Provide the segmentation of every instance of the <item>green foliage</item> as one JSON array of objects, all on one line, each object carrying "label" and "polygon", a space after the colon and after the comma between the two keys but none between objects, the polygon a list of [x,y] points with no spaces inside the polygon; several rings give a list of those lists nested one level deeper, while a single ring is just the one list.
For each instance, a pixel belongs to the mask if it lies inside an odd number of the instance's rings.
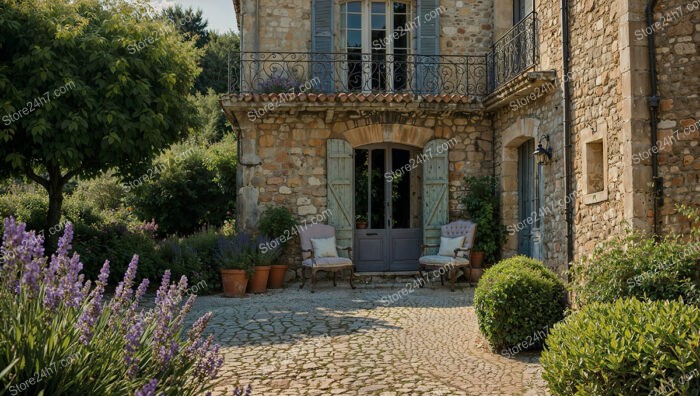
[{"label": "green foliage", "polygon": [[163,10],[162,14],[183,36],[187,40],[194,41],[197,48],[203,48],[209,41],[209,32],[207,29],[208,22],[203,18],[201,8],[195,11],[191,8],[184,9],[181,5],[174,5]]},{"label": "green foliage", "polygon": [[14,216],[16,220],[27,224],[29,228],[36,230],[46,230],[46,214],[48,206],[48,200],[45,194],[38,192],[19,192],[0,195],[0,217],[3,218]]},{"label": "green foliage", "polygon": [[220,95],[215,92],[210,88],[205,94],[197,93],[190,97],[197,109],[197,128],[191,132],[191,137],[197,144],[202,146],[220,142],[227,134],[233,136],[232,128],[225,116],[220,103]]},{"label": "green foliage", "polygon": [[159,247],[160,254],[164,261],[167,268],[171,269],[174,277],[186,276],[192,285],[197,285],[197,294],[209,293],[221,289],[221,282],[215,257],[218,246],[218,241],[222,234],[209,230],[205,230],[184,238],[170,238],[162,242]]},{"label": "green foliage", "polygon": [[[475,305],[479,328],[494,349],[505,348],[519,344],[535,336],[540,330],[547,329],[564,318],[564,311],[566,307],[566,288],[561,279],[539,261],[522,256],[517,256],[505,260],[486,270],[475,291]],[[540,342],[536,342],[529,346],[537,346]]]},{"label": "green foliage", "polygon": [[[210,40],[205,49],[205,53],[200,62],[202,70],[195,83],[195,88],[202,93],[206,93],[210,89],[219,94],[226,93],[229,91],[228,82],[229,68],[229,55],[233,56],[238,54],[240,50],[240,40],[238,34],[231,32],[220,34],[210,31]],[[234,60],[231,65],[232,68],[239,68],[239,63]],[[234,76],[240,72],[233,70]]]},{"label": "green foliage", "polygon": [[116,169],[121,176],[130,177],[141,174],[153,155],[185,134],[192,122],[192,103],[183,99],[190,91],[198,71],[196,63],[198,51],[163,20],[148,18],[144,4],[117,1],[78,0],[74,1],[8,0],[3,2],[0,25],[0,114],[20,114],[0,129],[0,156],[5,162],[0,168],[0,173],[24,175],[45,188],[50,194],[48,223],[57,224],[60,219],[62,189],[73,176],[91,177],[109,169]]},{"label": "green foliage", "polygon": [[123,187],[119,185],[118,180],[112,175],[106,173],[98,176],[92,179],[88,179],[80,180],[69,198],[77,201],[89,202],[96,211],[101,211],[119,208],[122,204],[125,194]]},{"label": "green foliage", "polygon": [[627,235],[607,241],[593,251],[591,256],[583,259],[580,263],[572,265],[573,287],[576,304],[583,305],[595,302],[611,302],[624,297],[635,297],[642,300],[675,300],[680,296],[687,302],[696,304],[700,302],[700,295],[694,281],[700,250],[700,243],[696,242],[687,243],[675,237],[667,237],[658,242],[635,233],[628,233]]},{"label": "green foliage", "polygon": [[268,206],[260,217],[258,228],[263,235],[273,239],[278,238],[285,235],[285,232],[289,233],[296,226],[296,222],[290,211],[286,207],[278,206],[280,207]]},{"label": "green foliage", "polygon": [[494,263],[498,261],[500,257],[501,247],[505,240],[506,236],[506,228],[501,224],[500,215],[500,200],[496,188],[496,178],[489,176],[481,177],[469,176],[465,178],[467,190],[462,199],[462,203],[469,218],[477,224],[477,229],[474,248],[475,251],[483,251],[485,254],[485,263]]},{"label": "green foliage", "polygon": [[552,393],[559,395],[698,395],[700,391],[700,308],[679,301],[645,302],[633,298],[620,300],[610,304],[593,303],[584,307],[553,328],[546,340],[546,349],[539,360],[544,369],[543,377],[547,382]]},{"label": "green foliage", "polygon": [[127,203],[133,206],[136,214],[142,219],[155,219],[159,225],[161,234],[174,234],[184,235],[192,233],[205,225],[221,226],[227,215],[227,205],[231,203],[231,199],[217,182],[219,176],[207,162],[202,150],[193,146],[184,145],[171,148],[166,155],[160,157],[154,166],[150,176],[135,189],[133,195],[127,198]]}]

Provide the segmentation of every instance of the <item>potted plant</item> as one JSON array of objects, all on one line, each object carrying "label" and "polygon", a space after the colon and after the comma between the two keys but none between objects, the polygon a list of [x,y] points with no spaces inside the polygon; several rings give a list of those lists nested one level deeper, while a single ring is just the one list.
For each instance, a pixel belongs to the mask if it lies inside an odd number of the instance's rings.
[{"label": "potted plant", "polygon": [[266,293],[268,280],[272,262],[276,259],[277,255],[275,251],[267,250],[263,247],[269,246],[270,240],[263,236],[258,236],[255,240],[252,256],[253,266],[253,274],[248,283],[247,292],[252,293]]},{"label": "potted plant", "polygon": [[223,293],[224,297],[244,297],[248,282],[253,270],[254,251],[253,238],[249,234],[243,233],[239,233],[231,238],[227,238],[223,237],[218,240],[218,245],[215,257],[220,267],[220,271],[222,279]]},{"label": "potted plant", "polygon": [[261,216],[258,227],[261,233],[271,239],[270,243],[261,249],[262,254],[271,251],[275,253],[275,259],[270,267],[267,287],[272,289],[283,288],[288,265],[280,262],[280,257],[287,257],[285,253],[288,248],[287,242],[296,234],[296,223],[290,211],[285,207],[268,207]]},{"label": "potted plant", "polygon": [[501,225],[499,208],[500,202],[496,187],[496,178],[490,176],[478,177],[468,175],[465,179],[467,190],[462,200],[467,216],[477,224],[475,243],[470,257],[472,266],[470,277],[470,282],[477,282],[483,273],[483,270],[500,259],[501,247],[506,237],[506,229]]},{"label": "potted plant", "polygon": [[367,217],[366,215],[360,215],[356,216],[356,228],[359,229],[366,229],[368,224]]}]

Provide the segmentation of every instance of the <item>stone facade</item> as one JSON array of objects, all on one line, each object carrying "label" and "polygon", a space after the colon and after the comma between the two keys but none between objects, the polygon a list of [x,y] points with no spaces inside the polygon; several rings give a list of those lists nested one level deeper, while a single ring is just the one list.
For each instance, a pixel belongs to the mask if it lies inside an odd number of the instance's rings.
[{"label": "stone facade", "polygon": [[[504,226],[518,221],[517,146],[533,138],[536,143],[548,135],[553,159],[543,165],[541,177],[543,188],[540,204],[552,208],[542,218],[542,259],[563,276],[570,262],[589,254],[598,243],[622,233],[627,226],[650,233],[653,228],[652,149],[649,107],[649,69],[644,0],[584,0],[570,3],[570,74],[563,77],[562,38],[559,0],[535,1],[538,23],[539,54],[535,65],[525,73],[542,72],[557,76],[543,85],[530,85],[529,96],[517,97],[507,93],[501,97],[471,98],[470,105],[457,112],[448,103],[425,110],[418,96],[410,106],[378,105],[321,104],[290,103],[253,122],[248,118],[248,110],[264,106],[266,99],[242,100],[232,97],[222,99],[228,117],[240,128],[239,221],[242,227],[254,229],[260,212],[270,203],[285,205],[301,218],[323,212],[326,207],[326,139],[346,139],[353,147],[384,141],[418,146],[433,138],[457,138],[457,145],[450,151],[450,218],[458,218],[462,210],[458,203],[464,175],[495,175],[501,180],[502,212]],[[654,28],[660,103],[659,114],[659,174],[663,179],[663,203],[660,207],[660,232],[680,231],[687,224],[675,211],[675,204],[700,204],[700,149],[698,127],[700,116],[700,71],[698,46],[700,42],[700,3],[674,0],[657,5],[655,21],[666,21]],[[292,0],[283,4],[269,0],[241,0],[242,51],[309,51],[311,44],[311,0]],[[440,15],[440,48],[443,55],[484,55],[495,41],[512,26],[512,2],[504,0],[442,0],[445,11]],[[572,221],[574,256],[568,258],[565,192],[563,85],[567,81],[571,91]],[[503,249],[506,257],[517,253],[517,235],[511,235]],[[522,77],[505,85],[528,84]],[[394,114],[402,114],[398,123]]]}]

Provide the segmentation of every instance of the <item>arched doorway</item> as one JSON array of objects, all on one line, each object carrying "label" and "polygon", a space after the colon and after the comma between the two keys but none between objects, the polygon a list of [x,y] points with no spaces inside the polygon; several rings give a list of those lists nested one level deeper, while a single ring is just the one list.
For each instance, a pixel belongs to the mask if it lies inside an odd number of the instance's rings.
[{"label": "arched doorway", "polygon": [[416,271],[423,236],[422,203],[422,150],[406,145],[386,143],[361,146],[354,149],[354,210],[356,217],[356,227],[354,233],[356,271],[361,272],[383,272]]}]

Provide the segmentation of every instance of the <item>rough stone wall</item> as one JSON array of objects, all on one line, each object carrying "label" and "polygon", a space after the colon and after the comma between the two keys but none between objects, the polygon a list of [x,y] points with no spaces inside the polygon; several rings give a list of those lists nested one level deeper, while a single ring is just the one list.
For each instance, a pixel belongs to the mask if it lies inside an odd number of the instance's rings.
[{"label": "rough stone wall", "polygon": [[[441,53],[445,55],[481,55],[486,53],[492,43],[492,2],[488,0],[441,0],[440,5],[444,7],[444,11],[440,11],[441,45]],[[284,52],[307,51],[311,49],[312,34],[311,30],[312,22],[311,0],[290,0],[282,2],[278,0],[259,0],[259,34],[258,51]],[[242,0],[242,9],[244,16],[241,31],[245,33],[241,44],[243,51],[255,51],[256,0]],[[336,31],[336,51],[338,53],[340,32],[340,7],[335,7]],[[416,13],[415,2],[413,2],[413,17],[425,17]]]},{"label": "rough stone wall", "polygon": [[[255,230],[259,216],[268,204],[286,206],[300,221],[322,213],[327,209],[326,193],[326,141],[330,138],[344,138],[342,134],[350,129],[372,124],[371,117],[356,118],[345,112],[336,114],[331,122],[325,122],[325,112],[301,112],[294,114],[278,111],[254,122],[248,120],[245,112],[235,112],[240,126],[241,157],[238,172],[238,225],[249,230]],[[456,143],[449,153],[450,185],[449,203],[451,220],[461,217],[462,209],[459,203],[463,189],[463,178],[468,175],[487,175],[493,173],[491,121],[482,116],[449,116],[448,117],[432,116],[415,117],[411,121],[418,127],[430,128],[433,132],[433,138],[456,139]],[[290,264],[299,265],[298,248],[289,250],[295,253],[295,257],[290,257]]]},{"label": "rough stone wall", "polygon": [[[574,231],[575,259],[579,259],[592,251],[596,244],[622,232],[625,219],[623,175],[625,146],[622,136],[622,87],[620,66],[619,25],[620,12],[618,2],[613,0],[587,0],[580,2],[573,2],[571,16],[571,69],[573,78],[572,89],[572,139],[574,160],[574,171],[576,182],[575,190],[578,194],[574,217]],[[593,134],[607,138],[607,155],[605,159],[608,170],[604,184],[607,188],[607,199],[593,203],[585,203],[583,151],[586,147],[580,136],[587,130]]]},{"label": "rough stone wall", "polygon": [[675,210],[675,204],[700,204],[700,136],[698,123],[700,116],[700,1],[672,0],[658,3],[654,19],[662,24],[655,32],[657,54],[656,58],[658,75],[660,104],[659,119],[659,175],[664,178],[664,203],[661,209],[662,232],[684,231],[688,224]]},{"label": "rough stone wall", "polygon": [[440,49],[442,55],[484,55],[489,49],[492,44],[492,36],[493,28],[492,19],[493,5],[491,0],[442,0],[440,3],[444,10],[440,17],[440,28],[441,32]]}]

